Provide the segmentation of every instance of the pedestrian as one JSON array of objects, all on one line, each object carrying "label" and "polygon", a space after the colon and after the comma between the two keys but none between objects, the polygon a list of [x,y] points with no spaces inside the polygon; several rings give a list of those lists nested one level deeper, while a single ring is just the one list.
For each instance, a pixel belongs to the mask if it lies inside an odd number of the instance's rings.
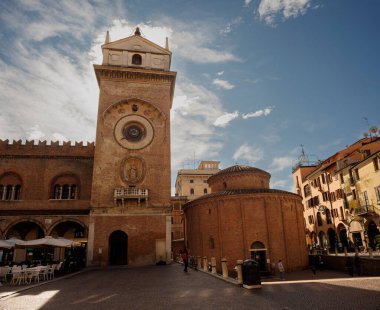
[{"label": "pedestrian", "polygon": [[184,272],[187,272],[188,264],[188,252],[186,248],[186,247],[179,253],[181,254],[181,258],[184,264]]},{"label": "pedestrian", "polygon": [[277,264],[277,267],[279,271],[280,279],[281,280],[285,280],[285,271],[284,266],[281,259],[280,259]]}]

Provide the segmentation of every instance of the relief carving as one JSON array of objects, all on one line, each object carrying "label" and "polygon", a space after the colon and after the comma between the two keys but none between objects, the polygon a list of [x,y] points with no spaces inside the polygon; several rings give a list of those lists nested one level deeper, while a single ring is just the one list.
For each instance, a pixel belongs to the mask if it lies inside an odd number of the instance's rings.
[{"label": "relief carving", "polygon": [[129,157],[124,159],[121,165],[121,174],[123,181],[127,182],[129,184],[135,184],[139,183],[144,179],[145,175],[145,163],[142,158],[136,157]]}]

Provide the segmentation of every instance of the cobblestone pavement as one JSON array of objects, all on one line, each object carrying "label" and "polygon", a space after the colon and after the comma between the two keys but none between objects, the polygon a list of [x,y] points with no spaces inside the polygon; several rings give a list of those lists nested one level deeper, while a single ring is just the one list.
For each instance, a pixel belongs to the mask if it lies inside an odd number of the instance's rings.
[{"label": "cobblestone pavement", "polygon": [[293,281],[278,281],[274,279],[265,279],[261,289],[249,290],[242,288],[200,271],[195,271],[190,269],[188,273],[184,273],[181,266],[177,264],[163,266],[155,266],[135,268],[124,268],[88,269],[81,273],[37,286],[19,288],[4,286],[0,288],[0,309],[4,310],[23,309],[71,309],[171,309],[312,309],[380,309],[380,277],[366,278],[355,277],[350,279],[344,274],[322,271],[314,279],[309,271],[296,274],[289,274],[287,280]]}]

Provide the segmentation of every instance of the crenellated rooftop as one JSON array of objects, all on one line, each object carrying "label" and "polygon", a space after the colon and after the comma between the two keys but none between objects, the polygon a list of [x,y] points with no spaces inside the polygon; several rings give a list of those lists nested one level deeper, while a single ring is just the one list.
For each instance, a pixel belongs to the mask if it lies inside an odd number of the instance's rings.
[{"label": "crenellated rooftop", "polygon": [[46,156],[81,157],[94,157],[94,152],[95,146],[94,142],[88,142],[84,145],[83,141],[74,143],[73,145],[71,141],[58,142],[60,141],[50,141],[49,143],[45,140],[46,141],[25,140],[13,140],[11,143],[9,139],[3,140],[0,139],[0,157],[12,157],[35,156]]}]

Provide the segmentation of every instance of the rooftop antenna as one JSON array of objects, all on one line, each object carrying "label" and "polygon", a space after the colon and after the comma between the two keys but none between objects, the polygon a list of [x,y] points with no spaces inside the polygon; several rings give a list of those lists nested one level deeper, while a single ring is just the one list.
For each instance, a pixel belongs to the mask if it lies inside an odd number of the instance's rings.
[{"label": "rooftop antenna", "polygon": [[372,135],[371,134],[369,122],[367,117],[363,117],[363,118],[365,121],[367,125],[369,133],[369,136],[371,139]]}]

